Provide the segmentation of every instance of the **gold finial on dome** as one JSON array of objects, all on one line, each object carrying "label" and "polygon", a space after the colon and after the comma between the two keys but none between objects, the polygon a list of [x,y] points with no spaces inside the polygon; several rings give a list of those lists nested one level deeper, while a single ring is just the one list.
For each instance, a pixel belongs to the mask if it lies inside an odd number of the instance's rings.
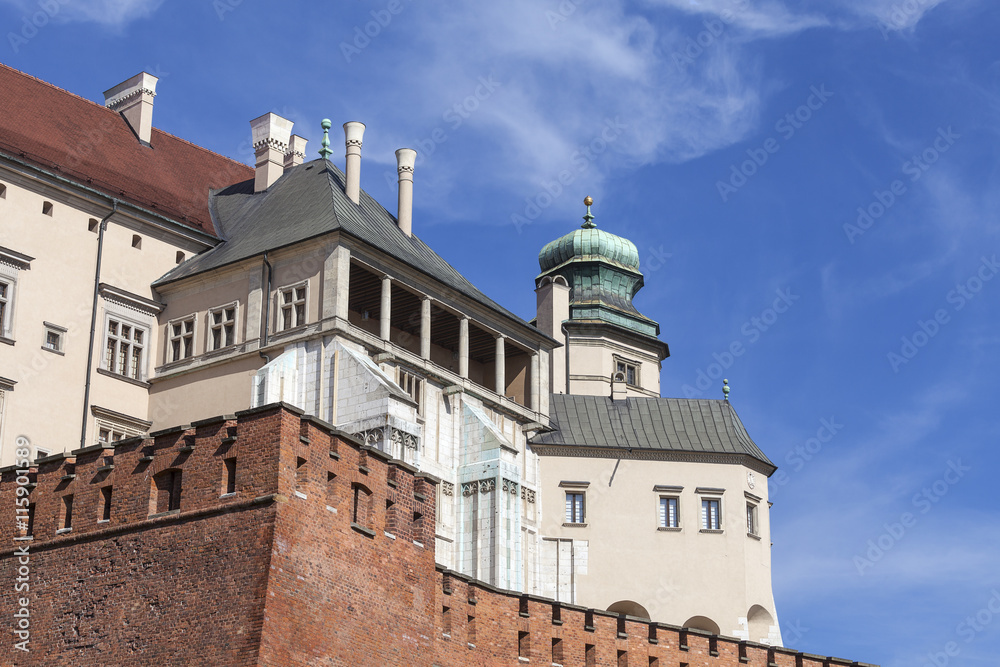
[{"label": "gold finial on dome", "polygon": [[584,198],[584,203],[587,208],[586,214],[583,218],[585,222],[582,226],[582,228],[587,229],[595,228],[596,224],[593,223],[594,217],[591,213],[590,208],[593,203],[593,199],[589,195]]}]

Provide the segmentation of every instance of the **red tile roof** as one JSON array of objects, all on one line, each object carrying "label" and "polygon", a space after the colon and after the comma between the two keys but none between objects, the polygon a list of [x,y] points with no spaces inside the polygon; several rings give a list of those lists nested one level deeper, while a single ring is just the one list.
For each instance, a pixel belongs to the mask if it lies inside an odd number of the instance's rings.
[{"label": "red tile roof", "polygon": [[216,237],[208,206],[209,190],[254,178],[254,170],[249,166],[222,156],[154,128],[150,139],[151,148],[142,145],[120,115],[97,104],[0,63],[0,152],[42,168],[91,188],[152,211]]}]

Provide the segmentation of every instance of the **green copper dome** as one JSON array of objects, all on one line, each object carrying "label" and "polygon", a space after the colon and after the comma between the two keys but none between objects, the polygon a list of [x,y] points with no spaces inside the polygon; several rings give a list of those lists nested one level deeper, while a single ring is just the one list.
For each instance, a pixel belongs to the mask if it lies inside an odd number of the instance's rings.
[{"label": "green copper dome", "polygon": [[643,284],[638,251],[632,241],[597,228],[590,210],[592,200],[588,197],[584,202],[588,209],[581,227],[544,246],[539,255],[540,273],[536,281],[539,285],[558,276],[562,277],[570,288],[570,320],[580,322],[605,323],[625,328],[653,338],[659,334],[659,324],[637,312],[631,301]]},{"label": "green copper dome", "polygon": [[540,271],[545,272],[573,259],[593,258],[603,260],[635,270],[639,269],[639,256],[636,246],[628,240],[595,227],[574,230],[560,238],[545,245],[539,255]]}]

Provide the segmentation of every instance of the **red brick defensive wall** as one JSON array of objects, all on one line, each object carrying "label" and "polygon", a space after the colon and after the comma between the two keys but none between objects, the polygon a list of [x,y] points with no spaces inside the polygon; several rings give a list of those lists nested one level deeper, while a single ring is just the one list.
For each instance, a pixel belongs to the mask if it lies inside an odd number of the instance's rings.
[{"label": "red brick defensive wall", "polygon": [[91,447],[0,470],[0,664],[21,666],[208,665],[215,667],[282,667],[414,665],[432,667],[527,665],[679,667],[831,667],[863,664],[770,647],[501,590],[434,566],[436,479],[364,445],[335,428],[288,405],[277,404],[109,444]]}]

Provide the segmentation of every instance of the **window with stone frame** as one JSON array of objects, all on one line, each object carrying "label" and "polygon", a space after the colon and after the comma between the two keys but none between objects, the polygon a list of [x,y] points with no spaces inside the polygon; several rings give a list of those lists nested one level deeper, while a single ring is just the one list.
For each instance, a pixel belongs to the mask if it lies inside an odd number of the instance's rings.
[{"label": "window with stone frame", "polygon": [[174,362],[189,358],[194,355],[194,340],[196,319],[194,315],[168,323],[168,349],[169,357],[168,362]]},{"label": "window with stone frame", "polygon": [[423,402],[422,397],[424,384],[424,380],[410,371],[397,366],[397,383],[417,404],[418,414],[423,414]]},{"label": "window with stone frame", "polygon": [[236,324],[237,304],[234,303],[209,311],[209,349],[213,351],[232,346],[236,343]]},{"label": "window with stone frame", "polygon": [[279,331],[289,330],[306,324],[307,311],[306,307],[308,283],[303,283],[280,289],[278,293],[278,327]]},{"label": "window with stone frame", "polygon": [[115,316],[108,316],[105,337],[105,355],[104,366],[106,370],[112,373],[136,380],[143,380],[145,373],[145,347],[149,329]]}]

